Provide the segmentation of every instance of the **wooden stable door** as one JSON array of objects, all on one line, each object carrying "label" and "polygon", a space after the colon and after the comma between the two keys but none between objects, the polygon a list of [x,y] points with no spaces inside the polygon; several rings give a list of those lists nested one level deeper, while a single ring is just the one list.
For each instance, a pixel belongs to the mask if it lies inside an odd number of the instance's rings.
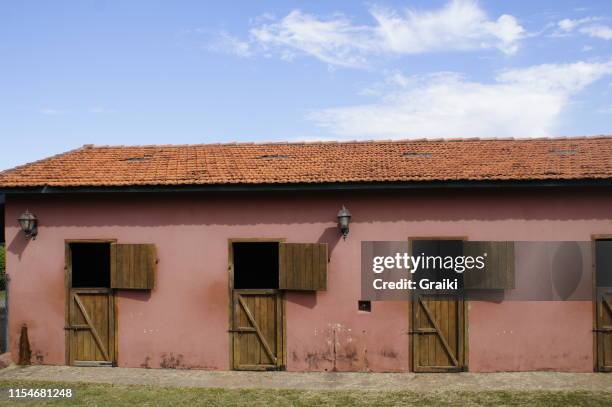
[{"label": "wooden stable door", "polygon": [[107,288],[72,288],[70,293],[69,312],[69,356],[69,364],[77,366],[112,366],[115,358],[115,348],[114,307],[112,291]]},{"label": "wooden stable door", "polygon": [[598,371],[607,372],[612,372],[612,239],[608,238],[595,241],[595,258],[596,286],[595,309],[596,313],[594,330],[596,334],[596,342],[597,360],[596,367]]},{"label": "wooden stable door", "polygon": [[283,336],[282,299],[281,294],[278,290],[270,289],[248,289],[244,290],[234,289],[233,294],[232,321],[231,337],[233,358],[232,363],[232,368],[238,370],[276,370],[282,368],[283,360],[282,354],[283,344]]},{"label": "wooden stable door", "polygon": [[598,358],[597,363],[599,371],[612,372],[612,289],[610,292],[600,293],[597,303],[597,326],[596,330],[597,334],[597,350]]},{"label": "wooden stable door", "polygon": [[412,322],[411,326],[412,350],[412,363],[414,372],[458,372],[464,370],[464,314],[463,301],[453,296],[429,295],[414,294],[412,305]]}]

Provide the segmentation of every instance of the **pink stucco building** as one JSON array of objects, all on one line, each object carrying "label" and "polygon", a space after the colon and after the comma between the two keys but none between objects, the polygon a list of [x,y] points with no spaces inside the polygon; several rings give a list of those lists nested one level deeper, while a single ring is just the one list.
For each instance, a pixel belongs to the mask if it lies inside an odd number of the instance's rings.
[{"label": "pink stucco building", "polygon": [[[419,238],[459,238],[472,240],[537,241],[607,240],[612,238],[612,137],[558,139],[426,141],[119,147],[86,147],[0,173],[0,187],[5,195],[5,233],[9,282],[9,347],[16,362],[23,347],[22,329],[26,326],[31,363],[217,369],[284,369],[290,371],[510,371],[547,370],[588,372],[612,367],[612,311],[593,301],[446,301],[429,307],[437,324],[426,330],[428,338],[415,345],[415,312],[409,302],[393,301],[360,304],[360,253],[362,241]],[[36,239],[26,236],[17,220],[27,209],[38,221]],[[352,214],[348,236],[343,240],[335,215],[344,204]]]}]

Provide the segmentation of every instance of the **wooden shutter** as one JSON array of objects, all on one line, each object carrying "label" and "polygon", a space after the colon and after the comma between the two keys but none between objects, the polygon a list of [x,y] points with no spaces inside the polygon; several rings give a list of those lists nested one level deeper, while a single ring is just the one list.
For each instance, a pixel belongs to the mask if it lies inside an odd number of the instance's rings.
[{"label": "wooden shutter", "polygon": [[154,278],[157,260],[155,246],[152,244],[117,244],[113,243],[111,246],[111,288],[122,289],[152,289],[154,286]]},{"label": "wooden shutter", "polygon": [[279,288],[286,290],[308,290],[325,291],[327,287],[327,279],[328,247],[326,243],[280,243],[279,248]]},{"label": "wooden shutter", "polygon": [[514,242],[510,241],[504,242],[486,242],[464,242],[464,255],[476,257],[487,253],[485,260],[485,268],[481,270],[475,269],[464,271],[464,289],[511,289],[515,288],[515,269]]}]

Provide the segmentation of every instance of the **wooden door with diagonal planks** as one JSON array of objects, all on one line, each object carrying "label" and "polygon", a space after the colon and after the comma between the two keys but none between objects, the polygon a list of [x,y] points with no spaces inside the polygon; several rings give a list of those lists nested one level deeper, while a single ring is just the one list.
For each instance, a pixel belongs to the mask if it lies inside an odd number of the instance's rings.
[{"label": "wooden door with diagonal planks", "polygon": [[463,301],[454,296],[417,294],[413,295],[411,332],[412,344],[412,363],[414,372],[458,372],[464,370],[464,317]]},{"label": "wooden door with diagonal planks", "polygon": [[596,367],[597,371],[606,372],[612,372],[612,235],[602,239],[595,240],[595,278],[596,282],[595,307],[596,313],[594,326],[596,335],[596,346],[597,360]]},{"label": "wooden door with diagonal planks", "polygon": [[233,289],[232,326],[231,332],[233,357],[232,364],[233,369],[240,370],[277,370],[282,368],[283,362],[282,352],[284,336],[283,332],[282,301],[281,293],[277,290],[271,289]]},{"label": "wooden door with diagonal planks", "polygon": [[600,293],[597,303],[597,326],[596,330],[597,334],[597,361],[598,371],[607,372],[612,372],[612,291],[608,292]]},{"label": "wooden door with diagonal planks", "polygon": [[113,365],[115,357],[114,341],[115,339],[113,294],[110,288],[72,288],[70,293],[69,314],[69,358],[69,364],[77,366],[108,366]]}]

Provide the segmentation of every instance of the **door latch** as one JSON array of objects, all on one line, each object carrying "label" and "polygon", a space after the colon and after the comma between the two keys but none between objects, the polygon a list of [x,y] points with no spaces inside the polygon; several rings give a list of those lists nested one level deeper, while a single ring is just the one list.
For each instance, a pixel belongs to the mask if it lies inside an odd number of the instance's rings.
[{"label": "door latch", "polygon": [[607,333],[612,333],[612,328],[597,328],[592,330],[593,332],[604,333],[609,332]]}]

